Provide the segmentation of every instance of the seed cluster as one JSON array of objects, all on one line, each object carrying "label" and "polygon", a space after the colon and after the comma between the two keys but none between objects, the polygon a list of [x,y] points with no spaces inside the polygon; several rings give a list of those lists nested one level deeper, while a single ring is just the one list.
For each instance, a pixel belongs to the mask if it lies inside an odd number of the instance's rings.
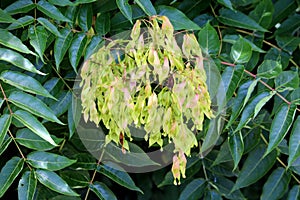
[{"label": "seed cluster", "polygon": [[[191,148],[198,145],[194,131],[202,130],[203,121],[205,116],[209,118],[214,117],[211,108],[211,102],[206,83],[206,75],[203,65],[203,57],[196,37],[190,33],[174,35],[174,30],[168,18],[164,16],[154,16],[148,21],[137,20],[130,34],[130,39],[119,39],[110,41],[97,51],[84,65],[81,71],[82,82],[81,83],[82,91],[81,98],[85,122],[89,120],[98,125],[101,120],[109,132],[106,138],[106,143],[113,141],[120,145],[120,134],[122,134],[122,147],[130,151],[126,138],[132,139],[128,126],[133,125],[142,128],[146,131],[145,139],[151,146],[156,143],[162,148],[164,137],[175,146],[172,169],[175,184],[180,183],[180,176],[185,177],[186,157],[190,155]],[[193,127],[188,127],[188,122]],[[145,28],[140,27],[145,24]]]}]

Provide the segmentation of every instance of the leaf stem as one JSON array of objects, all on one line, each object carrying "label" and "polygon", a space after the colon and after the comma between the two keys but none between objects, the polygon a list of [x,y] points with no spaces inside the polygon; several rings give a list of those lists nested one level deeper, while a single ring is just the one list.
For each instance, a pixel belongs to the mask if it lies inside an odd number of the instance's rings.
[{"label": "leaf stem", "polygon": [[6,103],[11,116],[13,115],[13,113],[9,104],[8,99],[5,93],[1,83],[0,84],[0,88],[4,99]]},{"label": "leaf stem", "polygon": [[199,140],[199,147],[200,153],[200,157],[202,160],[202,166],[205,179],[207,182],[209,180],[207,174],[205,165],[204,160],[204,155],[202,154],[201,147],[201,143]]},{"label": "leaf stem", "polygon": [[[276,157],[277,161],[286,169],[287,169],[287,165],[278,157]],[[295,181],[299,184],[300,184],[300,180],[291,172],[291,175]],[[260,135],[265,144],[268,145],[268,142],[262,133]]]},{"label": "leaf stem", "polygon": [[[93,173],[92,177],[89,183],[89,184],[93,184],[97,171],[98,166],[100,165],[105,151],[104,147],[103,146],[100,150],[100,152],[102,148],[102,151],[99,157],[96,168]],[[87,200],[90,192],[90,187],[88,187],[87,192],[85,196],[84,200]]]},{"label": "leaf stem", "polygon": [[[13,111],[12,111],[8,101],[8,99],[3,88],[1,82],[0,84],[0,88],[4,99],[7,105],[8,110],[9,110],[11,118],[13,115]],[[23,153],[18,144],[15,138],[9,129],[8,128],[8,133],[10,137],[11,137],[15,144],[21,156],[25,161],[26,159],[26,158]],[[28,163],[27,164],[28,167],[31,171],[32,169]]]},{"label": "leaf stem", "polygon": [[[283,100],[283,101],[289,105],[293,104],[289,101],[279,93],[276,91],[277,90],[273,88],[265,82],[261,80],[259,80],[259,82],[272,91],[275,91],[277,96]],[[221,64],[234,67],[235,66],[237,65],[230,63],[221,61]],[[247,70],[244,70],[244,72],[245,72],[252,77],[255,78],[258,76],[254,74]],[[297,107],[296,109],[299,113],[300,112],[300,108]]]}]

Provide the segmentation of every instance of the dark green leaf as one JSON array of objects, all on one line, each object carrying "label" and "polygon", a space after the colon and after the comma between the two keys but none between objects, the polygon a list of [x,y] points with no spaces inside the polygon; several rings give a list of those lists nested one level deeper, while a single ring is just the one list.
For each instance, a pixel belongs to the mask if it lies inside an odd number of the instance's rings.
[{"label": "dark green leaf", "polygon": [[76,0],[75,3],[75,5],[83,4],[95,2],[98,0]]},{"label": "dark green leaf", "polygon": [[[204,164],[208,170],[212,172],[213,174],[222,176],[231,177],[237,176],[237,174],[238,170],[234,172],[233,170],[234,166],[233,162],[226,162],[219,165],[212,165],[217,155],[217,153],[215,150],[211,150],[213,151],[205,157],[204,160],[205,161]],[[229,195],[229,192],[228,193]]]},{"label": "dark green leaf", "polygon": [[217,0],[217,2],[232,10],[234,10],[232,6],[232,4],[230,0]]},{"label": "dark green leaf", "polygon": [[23,73],[11,71],[3,71],[0,76],[0,80],[4,81],[4,82],[9,84],[22,90],[27,92],[55,99],[52,95],[50,95],[48,91],[35,79],[30,76],[26,75]]},{"label": "dark green leaf", "polygon": [[0,175],[0,198],[2,197],[9,188],[11,184],[12,184],[18,175],[22,170],[23,169],[24,159],[22,159],[18,157],[14,157],[8,161],[1,170]]},{"label": "dark green leaf", "polygon": [[231,98],[239,84],[243,76],[244,72],[244,66],[242,65],[237,65],[234,67],[226,67],[223,73],[222,74],[222,79],[224,90],[225,93],[226,91],[226,101],[227,101]]},{"label": "dark green leaf", "polygon": [[279,144],[284,138],[291,126],[296,112],[296,106],[294,105],[282,104],[279,109],[274,118],[272,122],[271,129],[270,128],[269,142],[267,150],[266,155],[279,145]]},{"label": "dark green leaf", "polygon": [[0,36],[1,34],[0,40],[0,44],[2,44],[2,45],[10,48],[20,52],[23,53],[35,55],[35,54],[26,47],[19,38],[15,36],[6,30],[0,29]]},{"label": "dark green leaf", "polygon": [[17,14],[20,13],[26,13],[33,9],[34,7],[35,9],[35,4],[30,0],[19,0],[11,4],[7,7],[6,7],[4,11],[11,15]]},{"label": "dark green leaf", "polygon": [[299,87],[299,77],[298,72],[290,71],[284,71],[278,75],[275,79],[275,88],[278,92],[282,92],[286,90],[293,90]]},{"label": "dark green leaf", "polygon": [[218,18],[219,21],[224,24],[227,25],[235,27],[247,29],[257,31],[267,32],[269,30],[267,30],[262,27],[251,18],[244,14],[238,11],[233,11],[229,9],[221,9],[220,11],[220,15]]},{"label": "dark green leaf", "polygon": [[46,15],[51,18],[58,20],[58,21],[71,22],[71,21],[62,14],[55,6],[48,2],[44,0],[40,0],[37,4],[37,9],[39,10]]},{"label": "dark green leaf", "polygon": [[[78,197],[70,196],[62,195],[58,195],[56,196],[51,198],[51,199],[48,200],[83,200],[81,198],[77,196]],[[46,197],[50,195],[45,194]],[[51,195],[53,196],[53,194]]]},{"label": "dark green leaf", "polygon": [[31,16],[25,15],[27,16],[22,17],[17,20],[14,21],[16,22],[11,23],[7,28],[7,30],[12,30],[20,28],[24,28],[24,27],[33,23],[34,22],[34,18]]},{"label": "dark green leaf", "polygon": [[22,92],[17,91],[13,92],[9,95],[8,100],[18,107],[27,111],[39,117],[41,117],[50,121],[58,123],[64,125],[55,115],[51,109],[39,99],[33,96]]},{"label": "dark green leaf", "polygon": [[245,0],[241,1],[239,0],[230,0],[235,7],[237,7],[248,6],[248,5],[256,3],[255,0]]},{"label": "dark green leaf", "polygon": [[282,71],[282,68],[281,63],[273,60],[264,60],[262,64],[260,65],[259,66],[257,70],[257,76],[260,76],[258,77],[269,79],[277,77]]},{"label": "dark green leaf", "polygon": [[[120,12],[119,12],[113,16],[111,20],[111,30],[115,30],[126,29],[131,25],[130,21]],[[132,10],[132,19],[138,19],[146,16],[142,9],[136,5],[133,5],[131,6]]]},{"label": "dark green leaf", "polygon": [[48,0],[51,4],[59,6],[73,6],[74,4],[68,0]]},{"label": "dark green leaf", "polygon": [[238,131],[238,132],[231,134],[228,138],[228,142],[230,149],[229,147],[234,163],[234,167],[233,172],[236,169],[241,159],[244,152],[244,145],[243,138],[241,132],[242,131]]},{"label": "dark green leaf", "polygon": [[0,118],[0,147],[1,147],[4,140],[7,132],[11,123],[11,116],[8,114],[3,114],[5,115],[1,115]]},{"label": "dark green leaf", "polygon": [[89,188],[102,200],[117,200],[116,196],[114,194],[104,183],[100,182],[96,182],[98,181],[94,182],[96,183],[90,184]]},{"label": "dark green leaf", "polygon": [[228,140],[224,140],[226,141],[221,145],[220,150],[217,156],[212,165],[213,166],[218,165],[218,164],[230,161],[234,160],[233,159],[231,155],[231,153],[229,147]]},{"label": "dark green leaf", "polygon": [[232,112],[230,119],[226,127],[227,128],[234,122],[241,112],[248,101],[259,79],[255,79],[254,81],[249,81],[241,85],[238,90],[237,95],[233,101]]},{"label": "dark green leaf", "polygon": [[236,127],[236,131],[241,130],[250,120],[254,119],[263,106],[272,98],[275,93],[273,92],[264,92],[255,96],[252,100],[245,108],[243,111],[240,121],[237,128]]},{"label": "dark green leaf", "polygon": [[226,34],[223,38],[223,42],[232,43],[230,44],[235,44],[239,39],[240,38],[241,38],[247,43],[251,46],[252,50],[257,52],[264,53],[266,52],[260,48],[255,44],[251,41],[246,38],[243,38],[242,36],[234,34]]},{"label": "dark green leaf", "polygon": [[[246,132],[248,133],[244,134],[243,134],[244,148],[244,154],[245,154],[251,151],[259,144],[261,140],[260,135],[262,131],[260,128],[256,127]],[[241,132],[243,133],[243,131]]]},{"label": "dark green leaf", "polygon": [[179,200],[189,200],[200,199],[203,195],[205,189],[207,185],[206,181],[202,178],[197,178],[188,183],[187,185],[183,190],[180,195],[179,198]]},{"label": "dark green leaf", "polygon": [[60,172],[61,179],[62,178],[68,183],[70,187],[75,188],[84,188],[88,186],[90,182],[90,176],[87,170],[64,170]]},{"label": "dark green leaf", "polygon": [[42,138],[46,141],[55,146],[58,146],[55,142],[51,137],[49,133],[45,127],[33,116],[29,113],[25,111],[21,110],[16,110],[18,111],[14,112],[13,117],[16,119],[28,128],[33,132]]},{"label": "dark green leaf", "polygon": [[[17,131],[16,136],[16,141],[20,144],[30,149],[44,151],[50,150],[56,147],[56,146],[53,145],[46,141],[30,130],[26,128],[25,128]],[[62,139],[58,139],[54,136],[51,136],[55,142],[56,143],[58,144],[59,143],[63,140]]]},{"label": "dark green leaf", "polygon": [[159,15],[164,15],[168,17],[174,28],[174,30],[180,30],[184,29],[191,30],[200,30],[200,27],[192,21],[183,13],[177,9],[173,7],[161,5],[157,7],[157,11]]},{"label": "dark green leaf", "polygon": [[208,23],[207,23],[203,29],[199,31],[198,38],[199,43],[205,53],[210,54],[216,54],[219,52],[220,46],[220,41],[216,30]]},{"label": "dark green leaf", "polygon": [[294,161],[298,158],[299,158],[300,154],[300,142],[299,144],[300,138],[300,116],[298,116],[294,123],[293,127],[289,141],[289,151],[288,166],[291,166]]},{"label": "dark green leaf", "polygon": [[288,188],[291,176],[284,168],[280,167],[276,169],[275,169],[270,176],[269,176],[267,181],[266,182],[263,187],[263,191],[261,196],[261,200],[280,199],[285,193]]},{"label": "dark green leaf", "polygon": [[72,42],[73,36],[73,34],[71,30],[67,28],[65,28],[60,31],[61,37],[58,37],[55,42],[54,47],[54,56],[57,70],[58,69],[60,68],[60,64],[68,50]]},{"label": "dark green leaf", "polygon": [[271,152],[271,153],[264,157],[263,155],[264,155],[266,149],[264,145],[260,145],[254,150],[250,152],[246,160],[243,165],[241,172],[239,174],[235,184],[232,190],[233,191],[250,185],[254,183],[265,175],[272,167],[276,161],[277,152],[275,150]]},{"label": "dark green leaf", "polygon": [[75,36],[73,40],[69,49],[69,56],[70,62],[75,72],[77,73],[77,67],[78,65],[84,50],[87,40],[85,33],[80,33],[76,35]]},{"label": "dark green leaf", "polygon": [[294,52],[299,45],[300,43],[300,39],[299,37],[283,36],[278,36],[278,34],[275,38],[277,43],[279,47],[287,51],[291,54]]},{"label": "dark green leaf", "polygon": [[204,200],[222,200],[222,196],[215,190],[207,190],[203,199]]},{"label": "dark green leaf", "polygon": [[222,131],[221,130],[222,116],[221,118],[220,115],[213,119],[212,119],[210,123],[206,134],[205,137],[204,141],[201,148],[201,153],[204,154],[205,154],[205,152],[209,150],[212,146],[216,144]]},{"label": "dark green leaf", "polygon": [[78,23],[81,29],[86,32],[91,28],[92,23],[93,11],[92,6],[91,4],[81,5],[78,15]]},{"label": "dark green leaf", "polygon": [[128,2],[128,0],[116,0],[117,5],[123,15],[132,23],[132,9]]},{"label": "dark green leaf", "polygon": [[36,69],[32,63],[27,59],[25,58],[20,54],[14,51],[4,48],[0,48],[0,60],[2,60],[10,63],[22,69],[35,73],[43,75],[45,75],[45,74]]},{"label": "dark green leaf", "polygon": [[72,164],[72,168],[78,169],[91,170],[95,170],[97,165],[97,161],[96,160],[91,154],[87,153],[79,153],[75,155],[74,158],[78,160],[77,161],[73,166]]},{"label": "dark green leaf", "polygon": [[33,200],[37,184],[37,180],[35,177],[34,171],[32,170],[33,171],[28,171],[24,172],[19,182],[18,187],[18,199],[21,200]]},{"label": "dark green leaf", "polygon": [[274,6],[275,10],[274,11],[273,20],[271,26],[275,26],[276,23],[280,22],[285,18],[295,11],[297,8],[297,4],[295,0],[279,0],[275,2]]},{"label": "dark green leaf", "polygon": [[289,18],[282,23],[279,28],[275,31],[275,35],[281,35],[288,36],[286,35],[293,36],[294,34],[294,32],[298,30],[300,25],[300,14],[296,14],[289,16]]},{"label": "dark green leaf", "polygon": [[291,188],[293,189],[290,189],[287,199],[288,200],[298,200],[300,196],[300,187],[299,185],[295,185]]},{"label": "dark green leaf", "polygon": [[[110,14],[108,13],[105,13],[101,14],[97,17],[95,27],[95,31],[96,29],[97,34],[102,35],[104,35],[110,31]],[[98,36],[95,36],[92,38],[96,37]]]},{"label": "dark green leaf", "polygon": [[58,117],[63,114],[67,111],[71,103],[72,99],[72,95],[71,91],[65,92],[64,90],[63,93],[62,91],[58,97],[58,100],[54,103],[50,105],[50,107],[56,116]]},{"label": "dark green leaf", "polygon": [[68,196],[80,196],[75,192],[74,192],[64,180],[54,172],[41,169],[37,169],[39,170],[36,170],[36,174],[38,181],[48,188],[56,192],[67,195]]},{"label": "dark green leaf", "polygon": [[[57,94],[62,91],[64,84],[60,79],[56,77],[52,77],[43,84],[43,86],[51,95],[55,96],[59,95]],[[44,102],[44,103],[49,105],[50,104],[54,102],[53,99],[47,98],[48,97],[37,96],[38,98]]]},{"label": "dark green leaf", "polygon": [[289,151],[287,143],[287,141],[288,140],[284,139],[279,143],[278,148],[280,152],[281,153],[287,155],[289,155]]},{"label": "dark green leaf", "polygon": [[214,181],[216,182],[214,183],[218,188],[220,193],[226,197],[227,199],[238,200],[244,200],[245,198],[241,192],[240,190],[236,190],[233,192],[231,192],[232,188],[234,187],[234,183],[230,180],[226,178],[221,176],[217,176]]},{"label": "dark green leaf", "polygon": [[264,28],[268,28],[272,21],[272,19],[274,11],[274,6],[272,0],[261,0],[256,6],[254,10],[250,12],[249,17],[251,17],[253,19]]},{"label": "dark green leaf", "polygon": [[103,165],[99,166],[100,167],[96,170],[99,172],[103,174],[117,183],[131,190],[139,191],[139,192],[143,193],[141,189],[137,187],[132,179],[127,172],[124,171],[121,167],[116,164],[111,162],[108,162]]},{"label": "dark green leaf", "polygon": [[70,103],[70,107],[68,109],[68,121],[69,135],[69,139],[72,138],[73,134],[74,134],[76,126],[74,120],[75,117],[73,113],[73,107]]},{"label": "dark green leaf", "polygon": [[101,35],[96,35],[94,36],[93,36],[90,42],[87,46],[85,52],[85,54],[84,59],[86,60],[101,47],[102,44],[103,46],[103,39]]},{"label": "dark green leaf", "polygon": [[150,0],[135,0],[135,1],[138,5],[148,16],[152,16],[157,15],[156,11],[152,4]]},{"label": "dark green leaf", "polygon": [[244,39],[240,38],[239,40],[235,42],[231,49],[230,55],[234,62],[235,63],[245,63],[249,61],[252,55],[252,49],[250,45],[246,42],[245,41]]},{"label": "dark green leaf", "polygon": [[289,61],[291,58],[291,56],[287,53],[285,51],[281,51],[275,48],[271,48],[264,57],[264,60],[273,60],[280,61],[282,66],[283,71],[288,65],[290,61]]},{"label": "dark green leaf", "polygon": [[[186,16],[190,19],[192,19],[198,16],[199,16],[200,13],[204,13],[202,12],[209,8],[209,2],[204,0],[196,1],[185,0],[183,1],[179,1],[178,4],[180,5],[176,6],[172,5],[172,3],[168,4],[171,6],[175,7],[179,10],[186,14]],[[205,21],[205,23],[203,25],[207,23],[207,21]]]},{"label": "dark green leaf", "polygon": [[299,175],[300,175],[300,158],[298,158],[295,160],[296,161],[292,163],[292,167],[291,165],[289,169],[291,169],[291,171]]},{"label": "dark green leaf", "polygon": [[9,138],[4,140],[4,141],[0,147],[0,155],[4,152],[12,141],[13,141],[11,137],[9,137]]},{"label": "dark green leaf", "polygon": [[32,166],[35,168],[46,169],[50,171],[55,171],[66,168],[67,167],[75,163],[76,161],[77,160],[72,160],[66,157],[51,153],[40,151],[36,151],[27,155],[27,162]]},{"label": "dark green leaf", "polygon": [[76,25],[77,21],[78,14],[79,8],[79,6],[68,6],[68,8],[67,6],[64,14],[67,18],[71,20],[71,23],[69,23],[70,27],[72,27],[72,28],[78,25],[77,23]]},{"label": "dark green leaf", "polygon": [[0,10],[0,23],[11,23],[16,22],[16,20],[12,18],[9,14],[1,9]]},{"label": "dark green leaf", "polygon": [[291,102],[297,105],[299,105],[300,103],[300,88],[296,88],[298,89],[293,90],[290,95],[290,98]]},{"label": "dark green leaf", "polygon": [[37,20],[39,23],[49,31],[55,35],[55,36],[59,37],[61,36],[59,31],[58,31],[57,27],[48,20],[44,18],[40,17]]},{"label": "dark green leaf", "polygon": [[48,40],[49,35],[45,28],[42,26],[32,26],[31,28],[30,26],[28,33],[30,41],[30,43],[33,47],[39,56],[42,61],[44,62],[44,57],[43,59],[44,52],[46,48],[47,38]]}]

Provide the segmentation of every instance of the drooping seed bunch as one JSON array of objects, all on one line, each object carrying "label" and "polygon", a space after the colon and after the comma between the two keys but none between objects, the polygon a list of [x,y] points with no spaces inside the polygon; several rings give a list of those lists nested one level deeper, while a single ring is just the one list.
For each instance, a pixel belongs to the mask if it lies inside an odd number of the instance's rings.
[{"label": "drooping seed bunch", "polygon": [[[85,121],[89,120],[98,125],[101,120],[109,131],[106,137],[106,143],[113,141],[120,145],[120,134],[122,134],[122,147],[129,150],[128,142],[123,137],[123,133],[127,138],[132,139],[128,126],[133,124],[137,127],[143,128],[146,132],[145,139],[151,146],[156,143],[161,147],[163,146],[163,138],[168,138],[169,142],[175,143],[172,171],[174,176],[174,183],[180,182],[180,176],[185,177],[186,156],[190,155],[191,148],[198,145],[194,131],[202,129],[203,121],[205,116],[209,118],[213,117],[211,109],[211,102],[206,83],[206,75],[203,65],[202,53],[196,38],[193,34],[186,33],[175,37],[173,27],[166,16],[154,16],[148,21],[137,20],[128,39],[119,39],[110,41],[96,52],[84,65],[81,72],[82,82],[81,81],[82,92],[81,97],[84,117]],[[147,26],[141,29],[142,22]],[[194,124],[189,128],[187,123]]]}]

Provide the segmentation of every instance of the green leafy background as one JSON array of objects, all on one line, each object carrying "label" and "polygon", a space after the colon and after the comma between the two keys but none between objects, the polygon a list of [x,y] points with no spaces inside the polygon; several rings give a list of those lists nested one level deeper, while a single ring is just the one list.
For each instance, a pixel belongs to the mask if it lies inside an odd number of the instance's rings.
[{"label": "green leafy background", "polygon": [[[0,112],[0,198],[5,199],[113,199],[288,199],[300,199],[300,107],[299,67],[300,59],[300,28],[299,0],[213,0],[159,0],[155,1],[145,0],[98,0],[20,0],[16,1],[4,0],[0,3]],[[223,117],[225,125],[220,136],[215,134],[207,128],[197,136],[200,143],[205,142],[207,149],[213,148],[203,159],[201,150],[193,148],[193,155],[188,158],[186,176],[180,186],[174,186],[170,166],[151,173],[131,174],[116,170],[113,163],[100,164],[85,148],[81,143],[76,132],[73,118],[72,99],[74,95],[73,87],[77,72],[83,61],[98,49],[104,39],[125,30],[131,30],[136,19],[144,19],[153,15],[166,15],[176,30],[191,30],[197,35],[202,51],[214,60],[220,73],[225,87],[227,104],[227,113]]]}]

